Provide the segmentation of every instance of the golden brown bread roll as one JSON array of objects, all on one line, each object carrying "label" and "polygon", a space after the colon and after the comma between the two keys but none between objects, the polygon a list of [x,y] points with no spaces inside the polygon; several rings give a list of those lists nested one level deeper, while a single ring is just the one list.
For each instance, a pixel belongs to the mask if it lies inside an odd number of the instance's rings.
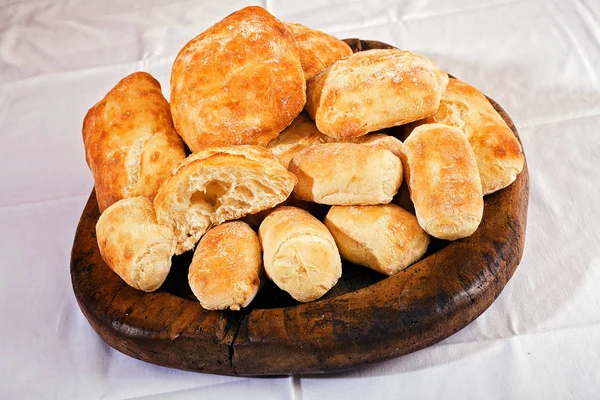
[{"label": "golden brown bread roll", "polygon": [[262,259],[260,243],[257,234],[246,224],[240,221],[233,221],[211,228],[201,239],[195,251],[189,270],[188,277],[190,287],[204,309],[211,310],[222,310],[226,309],[239,310],[243,307],[247,307],[257,294],[260,284],[260,276],[262,272]]},{"label": "golden brown bread roll", "polygon": [[332,206],[325,219],[325,224],[333,236],[342,257],[347,260],[356,264],[365,266],[384,274],[392,275],[419,260],[425,253],[430,241],[429,237],[420,226],[415,216],[393,204],[368,206]]},{"label": "golden brown bread roll", "polygon": [[312,29],[300,24],[294,23],[285,23],[293,35],[298,45],[300,58],[305,78],[308,81],[315,75],[333,64],[340,59],[353,53],[351,48],[344,42],[332,36],[320,31]]},{"label": "golden brown bread roll", "polygon": [[469,236],[478,228],[483,212],[483,196],[475,156],[464,134],[454,127],[440,124],[425,124],[416,128],[403,144],[404,167],[406,179],[419,223],[428,234],[441,239],[453,240]]},{"label": "golden brown bread roll", "polygon": [[337,62],[314,77],[307,84],[307,100],[306,109],[320,131],[329,136],[343,138],[360,136],[380,129],[399,125],[418,120],[434,114],[438,109],[441,95],[445,90],[448,80],[447,74],[426,58],[407,51],[395,49],[377,49],[355,53]]},{"label": "golden brown bread roll", "polygon": [[209,148],[189,156],[175,169],[160,188],[154,201],[157,217],[160,223],[170,227],[177,236],[177,255],[190,250],[211,225],[217,225],[223,222],[236,219],[274,206],[284,201],[292,191],[297,179],[280,164],[275,156],[268,149],[258,146],[244,145],[242,146],[218,147]]},{"label": "golden brown bread roll", "polygon": [[294,191],[296,198],[323,204],[338,205],[368,205],[389,203],[398,189],[402,181],[402,164],[398,156],[386,149],[351,143],[328,143],[307,148],[296,154],[289,165],[289,170],[299,179]]},{"label": "golden brown bread roll", "polygon": [[416,123],[415,125],[426,123],[440,123],[456,127],[462,131],[467,137],[476,157],[484,195],[492,193],[511,184],[522,170],[524,165],[524,157],[520,143],[512,131],[484,95],[475,88],[457,79],[450,79],[448,86],[442,97],[439,110],[434,115]]},{"label": "golden brown bread roll", "polygon": [[96,234],[100,252],[107,265],[129,285],[137,289],[149,292],[158,289],[167,277],[171,266],[171,258],[175,251],[176,239],[172,231],[167,227],[158,224],[151,199],[144,197],[135,197],[121,200],[108,207],[100,216],[96,225]]},{"label": "golden brown bread roll", "polygon": [[85,117],[82,130],[87,162],[94,177],[97,201],[101,212],[120,199],[131,197],[142,196],[153,198],[172,167],[176,166],[185,156],[184,145],[174,128],[168,103],[162,94],[160,84],[150,74],[143,72],[136,72],[123,79],[99,102],[90,109]]},{"label": "golden brown bread roll", "polygon": [[263,221],[259,229],[259,237],[263,250],[263,258],[264,266],[267,276],[281,289],[287,292],[295,299],[301,302],[311,301],[320,298],[336,284],[342,272],[340,256],[334,240],[330,233],[324,225],[309,213],[298,208],[285,206],[278,208]]},{"label": "golden brown bread roll", "polygon": [[187,43],[177,56],[172,68],[171,83],[171,109],[176,129],[193,152],[209,147],[246,144],[265,145],[291,123],[305,105],[305,82],[296,42],[286,26],[261,7],[251,6],[230,15]]}]

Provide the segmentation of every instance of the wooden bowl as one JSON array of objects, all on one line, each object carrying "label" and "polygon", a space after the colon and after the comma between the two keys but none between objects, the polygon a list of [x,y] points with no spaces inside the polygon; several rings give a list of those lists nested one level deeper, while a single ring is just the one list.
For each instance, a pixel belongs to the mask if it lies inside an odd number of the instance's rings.
[{"label": "wooden bowl", "polygon": [[[385,277],[365,268],[345,263],[341,280],[325,297],[315,302],[300,304],[268,282],[249,308],[240,312],[204,310],[192,295],[187,282],[187,270],[192,256],[191,252],[174,258],[172,270],[164,285],[157,292],[145,293],[129,287],[103,262],[96,242],[95,227],[99,214],[94,191],[90,196],[78,226],[71,255],[71,273],[73,288],[81,310],[100,337],[112,347],[130,356],[159,365],[193,371],[250,376],[337,371],[399,356],[424,348],[442,340],[466,326],[492,304],[514,272],[521,259],[524,245],[528,196],[528,172],[526,166],[515,182],[507,188],[486,197],[482,224],[471,237],[453,242],[433,241],[425,258],[391,277]],[[355,51],[392,47],[379,42],[350,39],[346,41]],[[514,124],[500,106],[490,99],[496,109],[516,134]]]}]

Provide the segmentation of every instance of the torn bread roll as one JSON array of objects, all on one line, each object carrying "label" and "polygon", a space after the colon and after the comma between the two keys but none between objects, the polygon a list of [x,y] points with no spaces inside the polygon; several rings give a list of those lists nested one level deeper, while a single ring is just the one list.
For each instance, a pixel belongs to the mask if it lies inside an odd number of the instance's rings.
[{"label": "torn bread roll", "polygon": [[402,164],[399,157],[387,149],[351,143],[328,143],[307,148],[295,155],[288,168],[299,180],[294,190],[294,195],[299,199],[323,204],[336,205],[368,205],[389,203],[398,190],[403,178]]},{"label": "torn bread roll", "polygon": [[477,89],[457,79],[450,79],[448,86],[442,97],[439,109],[434,115],[416,123],[415,125],[427,123],[440,123],[456,127],[462,131],[468,139],[476,158],[484,195],[492,193],[511,184],[522,170],[524,165],[524,157],[520,143],[512,131],[485,96]]},{"label": "torn bread roll", "polygon": [[407,51],[395,49],[377,49],[355,53],[337,62],[317,75],[307,83],[307,100],[306,109],[320,131],[329,136],[341,138],[354,137],[385,128],[400,125],[427,117],[435,113],[439,106],[441,96],[448,82],[448,75],[428,59]]},{"label": "torn bread roll", "polygon": [[259,236],[263,251],[264,268],[268,277],[281,289],[287,292],[297,301],[306,302],[320,298],[336,284],[342,273],[341,259],[334,240],[331,234],[323,224],[306,211],[293,207],[279,207],[264,220],[259,229]]},{"label": "torn bread roll", "polygon": [[303,25],[296,23],[286,23],[286,25],[293,35],[298,45],[299,54],[305,78],[308,82],[315,75],[333,64],[340,59],[352,54],[352,50],[345,42],[323,32],[309,28]]},{"label": "torn bread roll", "polygon": [[332,206],[325,219],[325,224],[333,236],[342,257],[350,262],[367,267],[386,275],[392,275],[404,269],[418,260],[425,254],[430,241],[429,237],[420,226],[415,216],[393,204],[368,206]]},{"label": "torn bread roll", "polygon": [[171,109],[176,129],[193,152],[212,146],[221,146],[246,144],[265,145],[279,134],[302,110],[306,101],[305,89],[306,85],[296,42],[286,26],[261,7],[251,6],[233,13],[187,43],[177,56],[172,67],[171,80]]},{"label": "torn bread roll", "polygon": [[171,258],[175,251],[176,239],[172,231],[167,227],[158,224],[151,199],[144,197],[135,197],[121,200],[108,207],[100,216],[96,225],[96,235],[100,252],[107,265],[129,285],[137,289],[149,292],[158,289],[167,277],[171,266]]},{"label": "torn bread roll", "polygon": [[239,221],[224,223],[210,229],[201,239],[196,249],[189,268],[188,279],[190,288],[204,309],[211,310],[238,310],[249,305],[256,295],[260,285],[260,276],[262,272],[262,259],[260,243],[257,235],[246,223]]},{"label": "torn bread roll", "polygon": [[440,124],[426,124],[416,128],[403,144],[404,165],[406,179],[419,224],[429,234],[440,239],[453,240],[469,236],[475,231],[481,222],[483,211],[483,194],[475,156],[465,135],[456,128]]},{"label": "torn bread roll", "polygon": [[177,236],[177,247],[176,254],[180,254],[193,248],[209,227],[272,207],[284,201],[291,193],[297,181],[294,175],[287,171],[270,151],[260,146],[242,145],[243,146],[214,147],[190,155],[175,169],[160,188],[154,201],[157,217],[160,223],[170,227]]},{"label": "torn bread roll", "polygon": [[85,116],[82,130],[87,162],[94,177],[97,202],[101,212],[120,199],[139,196],[154,197],[158,189],[172,168],[185,158],[184,144],[174,128],[168,103],[162,94],[159,82],[146,72],[136,72],[123,79],[99,102],[92,107]]}]

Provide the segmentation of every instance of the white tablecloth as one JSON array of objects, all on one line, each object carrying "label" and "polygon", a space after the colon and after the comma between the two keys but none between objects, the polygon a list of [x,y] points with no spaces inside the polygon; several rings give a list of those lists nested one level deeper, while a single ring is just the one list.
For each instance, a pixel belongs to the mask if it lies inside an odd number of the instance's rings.
[{"label": "white tablecloth", "polygon": [[70,285],[69,260],[76,224],[93,184],[84,156],[81,135],[82,117],[119,79],[136,70],[147,70],[159,79],[167,93],[171,61],[185,42],[229,13],[246,5],[244,1],[140,0],[3,0],[0,4],[0,399],[32,399],[158,398],[331,399],[367,398],[438,399],[598,399],[600,394],[600,0],[386,1],[297,1],[267,0],[260,3],[281,19],[299,22],[338,36],[379,40],[424,54],[455,75],[471,83],[495,99],[510,113],[520,131],[529,164],[531,188],[525,255],[520,266],[497,301],[474,323],[445,341],[414,354],[345,373],[322,376],[271,378],[238,378],[178,371],[145,363],[116,352],[99,339],[79,310]]}]

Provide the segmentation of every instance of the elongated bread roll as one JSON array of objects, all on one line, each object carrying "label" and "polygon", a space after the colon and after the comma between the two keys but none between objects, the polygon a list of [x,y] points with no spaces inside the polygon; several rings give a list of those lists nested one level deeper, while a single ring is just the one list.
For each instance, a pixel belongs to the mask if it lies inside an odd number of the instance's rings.
[{"label": "elongated bread roll", "polygon": [[171,82],[171,109],[176,129],[193,152],[212,146],[221,146],[247,144],[265,145],[291,123],[304,107],[306,99],[305,90],[306,85],[296,42],[286,26],[261,7],[251,6],[230,15],[187,43],[177,56],[172,67]]},{"label": "elongated bread roll", "polygon": [[419,260],[425,253],[430,241],[429,237],[420,226],[415,216],[393,204],[368,206],[332,206],[325,219],[325,224],[333,236],[342,257],[356,264],[365,266],[384,274],[392,275]]},{"label": "elongated bread roll", "polygon": [[333,205],[368,205],[389,203],[398,189],[402,181],[402,164],[399,157],[387,149],[377,148],[360,144],[346,143],[327,143],[308,148],[295,155],[288,168],[298,179],[298,183],[294,190],[294,194],[298,199]]},{"label": "elongated bread roll", "polygon": [[167,227],[158,224],[151,199],[144,197],[135,197],[121,200],[111,205],[100,216],[96,225],[96,234],[100,252],[107,265],[129,285],[137,289],[149,292],[158,289],[167,277],[171,266],[171,258],[175,251],[176,239],[172,231]]},{"label": "elongated bread roll", "polygon": [[94,177],[97,201],[101,212],[120,199],[139,196],[154,197],[158,189],[172,168],[185,158],[184,144],[174,128],[168,103],[162,94],[160,84],[150,74],[143,72],[136,72],[123,79],[99,102],[90,109],[85,117],[82,130],[87,162]]},{"label": "elongated bread roll", "polygon": [[171,228],[177,237],[176,255],[192,249],[209,227],[272,207],[284,201],[292,191],[297,179],[280,164],[275,156],[268,149],[258,146],[242,145],[244,146],[216,147],[207,149],[191,155],[182,162],[171,174],[160,188],[154,201],[158,221]]},{"label": "elongated bread roll", "polygon": [[469,236],[478,228],[483,212],[483,196],[475,156],[464,134],[454,127],[440,124],[428,124],[417,127],[403,144],[404,164],[406,179],[419,223],[428,234],[441,239],[453,240]]},{"label": "elongated bread roll", "polygon": [[240,221],[233,221],[211,228],[201,239],[196,249],[189,269],[188,278],[191,290],[200,302],[203,308],[210,310],[222,310],[226,309],[239,310],[243,307],[247,307],[257,294],[260,284],[260,277],[263,269],[260,243],[257,234],[246,224]]},{"label": "elongated bread roll", "polygon": [[294,23],[286,23],[287,27],[292,33],[298,45],[300,58],[305,78],[308,81],[315,75],[331,65],[340,59],[353,53],[351,48],[344,42],[332,36],[320,31],[312,29],[300,24]]},{"label": "elongated bread roll", "polygon": [[340,256],[334,240],[331,234],[323,224],[306,211],[293,207],[280,207],[273,212],[264,220],[259,229],[259,236],[263,251],[263,258],[266,274],[278,287],[287,292],[295,299],[301,302],[311,301],[320,298],[336,284],[342,272]]},{"label": "elongated bread roll", "polygon": [[442,96],[440,107],[437,113],[415,124],[432,123],[440,123],[456,127],[462,131],[467,137],[476,157],[484,195],[492,193],[511,184],[522,170],[524,165],[524,158],[521,146],[518,140],[506,123],[483,94],[475,88],[457,79],[450,79],[447,89]]},{"label": "elongated bread roll", "polygon": [[360,136],[380,129],[399,125],[418,120],[434,114],[438,109],[441,96],[445,89],[448,81],[448,75],[426,58],[407,51],[395,49],[377,49],[355,53],[337,62],[317,75],[307,83],[307,100],[306,109],[320,131],[328,136],[344,138]]}]

